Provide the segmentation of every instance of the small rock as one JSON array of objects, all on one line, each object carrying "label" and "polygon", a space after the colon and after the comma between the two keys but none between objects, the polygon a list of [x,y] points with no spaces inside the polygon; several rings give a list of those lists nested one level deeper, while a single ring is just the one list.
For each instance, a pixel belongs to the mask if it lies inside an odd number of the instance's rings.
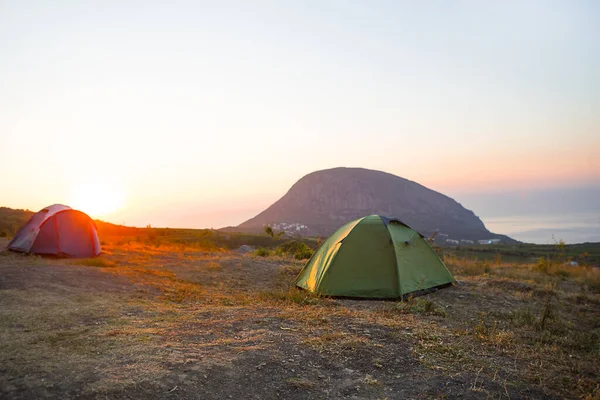
[{"label": "small rock", "polygon": [[241,245],[236,251],[237,253],[244,254],[254,251],[256,249],[252,246],[246,245]]}]

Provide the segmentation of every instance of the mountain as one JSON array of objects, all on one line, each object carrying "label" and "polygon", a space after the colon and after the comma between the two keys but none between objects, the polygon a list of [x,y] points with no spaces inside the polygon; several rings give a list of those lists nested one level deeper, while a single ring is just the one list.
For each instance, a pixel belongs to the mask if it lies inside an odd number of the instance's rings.
[{"label": "mountain", "polygon": [[366,215],[377,214],[397,218],[425,235],[438,231],[437,242],[444,242],[448,239],[461,240],[500,239],[504,242],[516,243],[513,239],[489,232],[480,219],[472,212],[451,198],[412,181],[384,172],[359,168],[335,168],[314,172],[305,176],[295,183],[284,196],[264,211],[236,227],[241,231],[263,231],[265,224],[280,229],[291,230],[304,235],[329,235],[346,222]]}]

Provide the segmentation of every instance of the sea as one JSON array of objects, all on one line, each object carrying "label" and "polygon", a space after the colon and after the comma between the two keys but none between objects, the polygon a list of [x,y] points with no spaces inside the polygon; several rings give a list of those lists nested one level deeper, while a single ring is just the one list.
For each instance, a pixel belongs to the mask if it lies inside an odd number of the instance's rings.
[{"label": "sea", "polygon": [[522,242],[540,244],[552,244],[557,243],[561,240],[568,244],[591,242],[600,242],[600,212],[570,213],[559,215],[537,215],[531,216],[519,215],[486,217],[481,215],[480,217],[490,232],[504,234]]}]

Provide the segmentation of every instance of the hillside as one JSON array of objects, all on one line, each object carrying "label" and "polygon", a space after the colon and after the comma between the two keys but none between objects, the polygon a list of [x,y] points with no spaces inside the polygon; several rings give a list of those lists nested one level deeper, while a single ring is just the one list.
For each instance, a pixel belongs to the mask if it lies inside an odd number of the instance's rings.
[{"label": "hillside", "polygon": [[311,173],[297,181],[285,195],[271,206],[253,218],[241,224],[237,228],[242,231],[262,230],[265,225],[283,227],[284,223],[292,226],[298,233],[306,235],[328,235],[346,222],[370,214],[377,214],[396,217],[427,236],[438,230],[438,241],[455,240],[474,240],[499,238],[506,242],[513,243],[517,242],[505,236],[491,233],[476,215],[451,198],[412,181],[384,172],[358,168],[335,168]]},{"label": "hillside", "polygon": [[19,228],[23,225],[30,219],[34,212],[28,210],[18,209],[13,209],[6,207],[0,207],[0,237],[11,237],[17,232]]}]

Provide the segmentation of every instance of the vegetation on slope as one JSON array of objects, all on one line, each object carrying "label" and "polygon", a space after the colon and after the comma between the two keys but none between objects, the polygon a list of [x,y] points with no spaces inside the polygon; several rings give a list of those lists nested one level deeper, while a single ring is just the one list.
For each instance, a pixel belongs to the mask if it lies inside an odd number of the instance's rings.
[{"label": "vegetation on slope", "polygon": [[13,209],[5,207],[0,207],[0,237],[12,237],[19,230],[21,226],[25,224],[33,214],[30,210]]}]

